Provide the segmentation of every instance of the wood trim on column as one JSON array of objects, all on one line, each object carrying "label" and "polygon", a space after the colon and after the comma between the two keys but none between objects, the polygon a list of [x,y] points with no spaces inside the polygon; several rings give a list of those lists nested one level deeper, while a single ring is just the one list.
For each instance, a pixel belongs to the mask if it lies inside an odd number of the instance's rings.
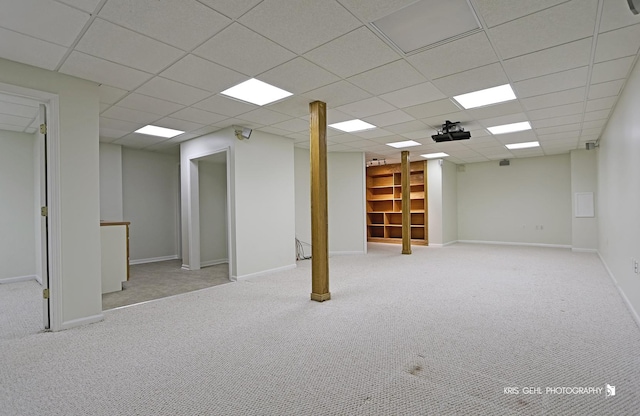
[{"label": "wood trim on column", "polygon": [[320,302],[330,300],[329,283],[328,244],[327,174],[326,151],[326,104],[320,101],[310,102],[310,157],[311,179],[311,213],[312,267],[312,286],[311,299]]},{"label": "wood trim on column", "polygon": [[410,211],[411,207],[410,194],[410,174],[409,151],[401,151],[401,177],[402,199],[402,254],[411,254],[411,216]]}]

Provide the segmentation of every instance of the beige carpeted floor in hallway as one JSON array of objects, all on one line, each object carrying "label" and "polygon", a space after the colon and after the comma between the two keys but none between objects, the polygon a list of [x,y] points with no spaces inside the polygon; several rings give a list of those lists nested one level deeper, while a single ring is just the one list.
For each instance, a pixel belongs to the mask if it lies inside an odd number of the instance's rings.
[{"label": "beige carpeted floor in hallway", "polygon": [[175,295],[214,286],[230,282],[228,275],[228,264],[222,264],[206,267],[196,271],[189,271],[181,269],[181,260],[171,260],[159,262],[142,264],[130,265],[130,276],[129,281],[123,283],[123,290],[102,295],[103,311],[119,307]]},{"label": "beige carpeted floor in hallway", "polygon": [[[412,256],[401,255],[399,245],[371,245],[368,255],[338,256],[330,258],[332,300],[322,303],[310,302],[310,261],[299,262],[296,269],[188,293],[163,300],[105,312],[104,322],[57,333],[39,333],[15,339],[0,340],[0,414],[7,415],[561,415],[640,415],[640,331],[596,254],[559,249],[459,244],[443,248],[414,247]],[[606,397],[605,385],[615,386],[616,396]],[[526,387],[540,388],[541,393],[525,394]]]}]

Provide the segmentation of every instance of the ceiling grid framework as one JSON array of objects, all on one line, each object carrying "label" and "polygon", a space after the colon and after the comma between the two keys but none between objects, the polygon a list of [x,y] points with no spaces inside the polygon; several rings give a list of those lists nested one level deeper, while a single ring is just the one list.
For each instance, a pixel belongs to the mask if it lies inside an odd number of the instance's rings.
[{"label": "ceiling grid framework", "polygon": [[[327,102],[329,124],[359,118],[376,126],[373,130],[348,133],[328,128],[329,151],[365,152],[367,159],[398,160],[400,152],[385,143],[412,140],[420,145],[408,148],[415,160],[423,153],[446,152],[455,164],[566,153],[598,139],[637,59],[640,46],[640,17],[632,14],[624,0],[536,0],[518,3],[507,0],[469,0],[481,26],[481,31],[407,55],[391,45],[370,24],[412,4],[416,0],[333,0],[321,2],[310,0],[53,0],[7,0],[0,16],[0,57],[87,79],[100,85],[100,141],[162,152],[177,152],[179,143],[235,124],[290,138],[299,147],[308,148],[308,103],[317,99]],[[227,98],[219,93],[252,77],[292,92],[292,96],[263,107]],[[33,106],[6,95],[0,96],[0,129],[35,133]],[[517,97],[514,101],[466,110],[453,101],[452,96],[501,85],[511,83]],[[470,140],[436,143],[431,138],[446,120],[458,121],[472,135]],[[186,131],[182,135],[168,139],[134,133],[146,123]],[[492,136],[486,129],[494,125],[530,121],[533,130]],[[507,150],[506,144],[540,141],[539,149]],[[45,24],[54,18],[58,25]]]}]

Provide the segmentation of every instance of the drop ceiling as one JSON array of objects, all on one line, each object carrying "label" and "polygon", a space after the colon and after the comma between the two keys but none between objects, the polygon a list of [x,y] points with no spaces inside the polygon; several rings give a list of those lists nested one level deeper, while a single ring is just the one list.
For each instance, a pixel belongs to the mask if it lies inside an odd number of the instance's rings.
[{"label": "drop ceiling", "polygon": [[[534,0],[519,3],[509,0],[468,0],[482,29],[439,46],[405,54],[381,35],[371,24],[412,4],[416,0],[240,0],[5,0],[0,15],[0,57],[93,81],[100,85],[100,141],[159,152],[176,152],[179,143],[235,124],[289,138],[299,147],[308,148],[308,103],[317,99],[327,102],[329,124],[359,118],[378,128],[350,134],[328,129],[328,151],[365,152],[368,161],[374,158],[395,162],[400,152],[384,143],[411,140],[421,144],[408,149],[415,160],[424,153],[447,152],[455,164],[566,153],[598,139],[637,59],[640,45],[640,16],[632,15],[625,0]],[[293,96],[262,107],[225,98],[219,92],[253,77],[291,92]],[[452,96],[508,83],[512,84],[518,100],[464,111],[452,100]],[[0,97],[0,129],[33,132],[36,107]],[[458,121],[472,136],[470,140],[435,144],[431,137],[445,120]],[[170,140],[133,133],[148,123],[187,132]],[[530,120],[532,131],[493,136],[486,127]],[[507,150],[504,144],[537,141],[542,145],[535,149]]]}]

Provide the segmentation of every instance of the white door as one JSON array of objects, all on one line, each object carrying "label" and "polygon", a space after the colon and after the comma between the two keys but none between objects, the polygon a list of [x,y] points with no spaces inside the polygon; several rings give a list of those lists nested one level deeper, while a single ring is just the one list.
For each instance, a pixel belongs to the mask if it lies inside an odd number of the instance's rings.
[{"label": "white door", "polygon": [[40,241],[42,269],[43,305],[43,311],[44,325],[45,329],[50,329],[49,274],[49,260],[48,239],[49,235],[48,226],[48,185],[47,152],[48,150],[46,128],[47,123],[46,114],[46,106],[43,104],[39,104],[39,126],[40,124],[38,139],[40,162],[40,191],[39,189],[41,210],[40,217]]}]

